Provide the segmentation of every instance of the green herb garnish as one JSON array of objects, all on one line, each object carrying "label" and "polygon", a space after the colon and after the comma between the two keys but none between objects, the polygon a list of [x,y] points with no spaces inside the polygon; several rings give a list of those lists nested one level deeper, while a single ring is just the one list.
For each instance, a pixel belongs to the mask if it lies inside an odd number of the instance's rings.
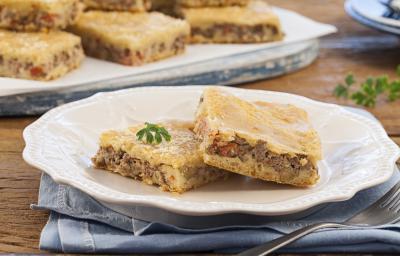
[{"label": "green herb garnish", "polygon": [[167,142],[171,141],[171,136],[165,128],[155,124],[152,124],[147,122],[145,123],[146,127],[140,130],[136,133],[137,139],[143,142],[145,137],[145,142],[149,144],[160,144],[164,138]]},{"label": "green herb garnish", "polygon": [[337,98],[352,99],[356,104],[361,105],[367,107],[374,107],[376,104],[379,95],[386,94],[388,101],[394,101],[400,98],[400,65],[396,68],[396,73],[399,78],[391,82],[390,82],[388,77],[385,75],[373,78],[373,77],[368,78],[367,80],[360,85],[358,90],[351,92],[352,85],[356,83],[353,75],[351,74],[347,75],[345,79],[345,84],[339,83],[335,88],[333,93]]},{"label": "green herb garnish", "polygon": [[355,83],[354,78],[355,77],[351,74],[348,74],[345,79],[345,85],[341,84],[338,84],[334,90],[334,95],[339,98],[341,97],[346,98],[350,97],[349,96],[349,91],[351,86]]}]

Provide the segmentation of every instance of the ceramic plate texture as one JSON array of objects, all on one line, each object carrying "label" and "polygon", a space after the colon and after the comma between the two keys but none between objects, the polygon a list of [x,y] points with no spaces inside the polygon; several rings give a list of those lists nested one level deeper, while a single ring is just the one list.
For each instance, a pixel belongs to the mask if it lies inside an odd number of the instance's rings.
[{"label": "ceramic plate texture", "polygon": [[280,215],[289,214],[304,210],[322,203],[349,199],[358,191],[384,182],[392,175],[395,163],[400,154],[398,146],[389,139],[384,130],[378,123],[367,118],[350,112],[339,106],[315,101],[299,96],[275,92],[242,89],[223,87],[243,99],[295,104],[308,112],[313,125],[321,137],[324,157],[319,163],[321,179],[316,186],[309,188],[297,188],[233,175],[229,180],[213,183],[181,195],[164,192],[155,187],[142,184],[137,181],[91,167],[90,158],[96,153],[99,134],[107,129],[123,129],[131,125],[145,121],[155,122],[164,119],[192,120],[200,97],[205,87],[199,86],[186,86],[184,87],[143,87],[107,93],[100,93],[92,97],[62,106],[50,111],[24,130],[26,145],[23,155],[27,162],[51,175],[55,181],[71,185],[89,194],[100,201],[124,205],[144,205],[157,207],[180,214],[202,216],[226,213],[245,213],[261,215]]},{"label": "ceramic plate texture", "polygon": [[[285,36],[283,41],[278,42],[254,44],[218,44],[190,45],[184,54],[138,67],[131,67],[91,58],[86,58],[80,68],[59,79],[48,82],[32,81],[19,79],[3,78],[0,77],[0,96],[12,95],[30,92],[49,90],[55,90],[85,86],[108,80],[121,79],[128,77],[136,76],[158,71],[167,71],[172,68],[183,67],[216,59],[220,59],[224,57],[238,55],[300,42],[313,39],[336,32],[335,26],[320,23],[291,11],[279,8],[274,9],[280,18]],[[174,71],[178,77],[185,75],[178,71]]]}]

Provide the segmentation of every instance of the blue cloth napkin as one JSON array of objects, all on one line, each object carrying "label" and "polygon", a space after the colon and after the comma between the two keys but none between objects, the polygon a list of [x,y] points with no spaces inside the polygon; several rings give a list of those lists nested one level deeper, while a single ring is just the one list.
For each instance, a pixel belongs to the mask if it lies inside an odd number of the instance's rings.
[{"label": "blue cloth napkin", "polygon": [[[280,236],[312,223],[324,221],[342,222],[370,205],[378,199],[400,180],[400,174],[396,171],[392,178],[385,183],[373,188],[360,192],[350,200],[344,202],[332,203],[308,216],[298,220],[282,220],[265,223],[261,225],[221,226],[210,228],[203,228],[191,229],[155,222],[148,222],[132,218],[107,208],[86,194],[72,187],[55,183],[48,175],[43,174],[41,180],[38,204],[31,207],[37,210],[51,210],[49,220],[42,232],[40,242],[40,249],[68,253],[158,253],[201,252],[238,252],[272,240]],[[280,252],[315,253],[343,252],[354,253],[387,253],[400,252],[400,223],[383,226],[375,229],[368,228],[346,229],[327,229],[316,232],[280,250]],[[235,218],[235,214],[228,217]]]},{"label": "blue cloth napkin", "polygon": [[[276,221],[258,227],[250,226],[242,226],[238,227],[230,226],[202,229],[187,229],[160,223],[137,220],[108,209],[86,194],[72,187],[55,183],[48,175],[43,173],[40,188],[39,201],[37,205],[33,205],[32,209],[46,209],[51,210],[50,218],[42,232],[40,242],[40,248],[44,250],[69,253],[167,253],[212,251],[217,252],[237,252],[266,242],[311,223],[322,221],[342,221],[371,204],[379,198],[396,183],[400,180],[400,175],[397,171],[394,176],[386,183],[359,193],[352,199],[345,202],[333,203],[305,218],[295,221]],[[281,250],[281,252],[311,252],[315,253],[332,252],[350,252],[379,253],[400,252],[400,224],[394,224],[375,229],[349,229],[341,230],[329,229],[317,232],[306,237]]]}]

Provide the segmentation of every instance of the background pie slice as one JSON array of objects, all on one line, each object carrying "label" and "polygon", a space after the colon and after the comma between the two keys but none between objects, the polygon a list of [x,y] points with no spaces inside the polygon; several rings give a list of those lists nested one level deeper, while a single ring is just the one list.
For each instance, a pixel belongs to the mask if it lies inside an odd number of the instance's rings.
[{"label": "background pie slice", "polygon": [[69,28],[71,32],[81,37],[83,46],[86,54],[93,57],[110,61],[125,65],[136,66],[162,59],[183,53],[185,50],[186,40],[190,33],[190,25],[185,21],[181,20],[156,12],[146,13],[112,12],[90,11],[81,15],[77,23]]},{"label": "background pie slice", "polygon": [[207,7],[192,8],[182,7],[177,7],[177,13],[191,24],[191,43],[254,43],[278,41],[283,39],[283,34],[279,17],[275,14],[266,2],[258,0],[253,0],[246,6]]},{"label": "background pie slice", "polygon": [[83,60],[84,56],[80,38],[72,34],[60,31],[40,32],[18,32],[4,30],[0,30],[0,77],[10,77],[15,78],[46,81],[58,78],[79,67]]}]

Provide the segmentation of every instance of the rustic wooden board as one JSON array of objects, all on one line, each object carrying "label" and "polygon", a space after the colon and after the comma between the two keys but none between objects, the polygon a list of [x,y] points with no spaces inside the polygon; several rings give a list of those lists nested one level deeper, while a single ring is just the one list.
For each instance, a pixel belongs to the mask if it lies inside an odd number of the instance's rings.
[{"label": "rustic wooden board", "polygon": [[[302,71],[270,80],[243,85],[244,88],[256,88],[295,93],[322,101],[352,105],[348,102],[337,101],[332,95],[332,89],[349,71],[353,71],[357,77],[365,78],[369,75],[379,75],[383,73],[393,76],[395,67],[400,61],[400,43],[399,38],[374,31],[353,21],[344,13],[342,0],[305,0],[301,1],[293,0],[270,0],[273,4],[297,11],[319,21],[336,25],[339,29],[339,33],[323,40],[321,46],[322,50],[318,61]],[[0,118],[0,223],[2,227],[0,234],[0,252],[33,253],[41,253],[37,248],[41,229],[45,225],[48,216],[46,212],[35,211],[29,210],[29,205],[37,200],[40,172],[24,163],[21,154],[24,144],[22,138],[22,129],[35,120],[33,116],[32,118]],[[383,124],[396,143],[400,145],[400,102],[388,103],[381,101],[376,108],[370,110]]]}]

